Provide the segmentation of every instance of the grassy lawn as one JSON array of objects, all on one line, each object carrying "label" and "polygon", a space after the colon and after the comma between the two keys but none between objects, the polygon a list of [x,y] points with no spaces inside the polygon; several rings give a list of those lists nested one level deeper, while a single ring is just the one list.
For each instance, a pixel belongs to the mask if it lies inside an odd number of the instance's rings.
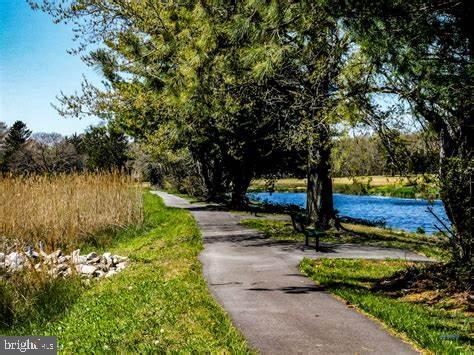
[{"label": "grassy lawn", "polygon": [[[106,249],[112,253],[131,257],[132,265],[112,278],[92,282],[87,286],[76,280],[60,281],[56,288],[36,299],[35,313],[10,327],[0,327],[0,335],[55,335],[66,353],[116,352],[179,352],[246,353],[250,351],[244,339],[232,325],[228,317],[208,292],[205,282],[201,275],[201,265],[197,257],[203,246],[198,228],[188,211],[166,208],[159,198],[147,192],[144,197],[145,217],[144,226],[139,228],[130,227],[117,233]],[[46,308],[55,309],[55,313],[40,311]]]},{"label": "grassy lawn", "polygon": [[470,354],[474,352],[472,332],[473,321],[472,314],[455,308],[456,300],[449,302],[429,302],[433,297],[428,297],[423,293],[396,293],[378,290],[374,288],[378,280],[389,277],[395,273],[413,266],[413,263],[395,260],[380,261],[370,260],[335,259],[323,259],[313,260],[305,258],[300,265],[302,272],[332,293],[370,315],[380,320],[389,328],[399,333],[419,347],[437,354]]},{"label": "grassy lawn", "polygon": [[[447,259],[448,255],[445,245],[438,237],[432,236],[428,236],[400,231],[395,231],[381,228],[342,223],[344,230],[338,231],[330,230],[321,240],[322,242],[339,243],[352,243],[356,244],[377,246],[399,248],[409,250],[434,258],[441,260]],[[241,221],[241,224],[264,232],[266,236],[279,240],[287,240],[304,241],[304,234],[295,232],[290,221],[273,220],[265,219],[246,219]]]},{"label": "grassy lawn", "polygon": [[[340,193],[362,195],[377,195],[407,198],[439,198],[439,192],[434,181],[424,182],[422,177],[411,177],[411,178],[396,176],[361,176],[352,178],[345,177],[339,178],[333,178],[333,192]],[[287,178],[285,179],[278,179],[275,183],[273,190],[283,192],[306,192],[306,179]],[[264,179],[258,179],[251,182],[250,191],[267,191],[268,187]],[[434,177],[428,177],[429,180],[434,180]]]}]

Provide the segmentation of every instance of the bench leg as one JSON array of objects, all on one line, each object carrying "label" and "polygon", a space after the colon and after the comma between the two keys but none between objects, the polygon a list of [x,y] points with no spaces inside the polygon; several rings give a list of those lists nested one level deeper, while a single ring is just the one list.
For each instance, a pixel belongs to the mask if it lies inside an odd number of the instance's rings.
[{"label": "bench leg", "polygon": [[319,236],[318,234],[315,238],[315,247],[316,251],[319,251]]},{"label": "bench leg", "polygon": [[305,246],[309,246],[309,238],[307,234],[305,234]]}]

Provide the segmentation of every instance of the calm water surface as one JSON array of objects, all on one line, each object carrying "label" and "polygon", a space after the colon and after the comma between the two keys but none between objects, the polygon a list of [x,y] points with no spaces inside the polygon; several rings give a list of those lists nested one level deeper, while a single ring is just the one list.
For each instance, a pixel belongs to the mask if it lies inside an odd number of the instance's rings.
[{"label": "calm water surface", "polygon": [[[375,196],[364,196],[340,194],[334,194],[334,203],[339,215],[357,218],[361,218],[372,221],[384,220],[387,227],[414,232],[418,227],[422,227],[426,232],[430,234],[438,230],[434,226],[439,224],[435,218],[427,211],[427,207],[431,206],[436,214],[448,225],[447,218],[442,202],[438,199],[431,203],[426,200]],[[273,193],[265,192],[258,193],[249,193],[249,198],[255,200],[275,204],[290,204],[297,205],[302,207],[306,206],[306,193],[291,193],[277,192]]]}]

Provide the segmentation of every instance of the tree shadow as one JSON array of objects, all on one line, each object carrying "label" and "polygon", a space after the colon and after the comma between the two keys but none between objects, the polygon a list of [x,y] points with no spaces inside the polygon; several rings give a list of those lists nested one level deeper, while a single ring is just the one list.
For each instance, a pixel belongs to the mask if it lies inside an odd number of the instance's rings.
[{"label": "tree shadow", "polygon": [[268,292],[281,292],[289,294],[307,294],[317,292],[324,292],[326,288],[316,285],[312,286],[289,286],[273,288],[269,288],[255,287],[246,289],[249,291]]}]

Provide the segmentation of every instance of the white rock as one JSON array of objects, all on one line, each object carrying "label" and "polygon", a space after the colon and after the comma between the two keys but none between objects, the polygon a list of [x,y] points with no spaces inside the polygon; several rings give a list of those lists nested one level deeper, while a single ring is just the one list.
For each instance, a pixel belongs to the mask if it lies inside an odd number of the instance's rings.
[{"label": "white rock", "polygon": [[6,260],[5,262],[8,267],[13,271],[21,269],[23,264],[23,258],[20,254],[16,252],[13,252],[6,256]]},{"label": "white rock", "polygon": [[113,265],[114,264],[113,259],[111,253],[108,252],[103,254],[103,258],[105,262],[105,264],[109,265]]},{"label": "white rock", "polygon": [[[67,277],[72,275],[71,265],[74,264],[75,271],[84,277],[90,278],[95,277],[100,278],[113,276],[127,267],[130,263],[128,258],[107,252],[100,256],[96,253],[92,252],[86,255],[80,255],[80,249],[75,250],[69,255],[63,255],[61,250],[57,250],[49,255],[45,253],[43,245],[40,246],[39,253],[31,247],[27,248],[24,254],[22,253],[12,252],[8,254],[4,252],[0,253],[0,270],[3,272],[14,272],[20,270],[24,267],[46,272],[55,277]],[[40,260],[36,260],[41,255],[45,256]]]},{"label": "white rock", "polygon": [[39,257],[39,253],[38,253],[35,251],[31,251],[26,254],[27,256],[32,258],[34,259],[38,259]]},{"label": "white rock", "polygon": [[76,264],[79,263],[80,251],[80,249],[77,249],[73,251],[71,255],[72,259],[72,262]]},{"label": "white rock", "polygon": [[76,265],[76,269],[79,273],[84,275],[88,275],[92,276],[97,269],[95,266],[91,265],[83,264],[78,264],[80,265]]},{"label": "white rock", "polygon": [[86,260],[91,260],[97,258],[97,254],[94,252],[92,252],[87,255]]},{"label": "white rock", "polygon": [[29,258],[31,258],[35,259],[39,258],[39,253],[38,253],[30,246],[28,247],[27,247],[25,251],[25,255]]},{"label": "white rock", "polygon": [[44,247],[44,245],[42,241],[40,241],[39,244],[40,254],[43,258],[47,258],[48,256],[49,255],[45,252]]},{"label": "white rock", "polygon": [[89,259],[88,259],[86,263],[89,264],[95,264],[100,263],[101,259],[100,257],[95,257],[97,258]]},{"label": "white rock", "polygon": [[109,270],[109,266],[105,264],[101,264],[103,263],[95,265],[98,269],[103,271],[106,272]]},{"label": "white rock", "polygon": [[63,264],[61,263],[66,263],[71,260],[71,256],[67,255],[63,256],[62,256],[58,258],[58,263]]},{"label": "white rock", "polygon": [[59,249],[54,252],[48,255],[47,259],[52,260],[54,262],[56,262],[62,254],[62,251]]},{"label": "white rock", "polygon": [[63,271],[68,269],[68,265],[66,264],[58,264],[56,267],[56,269],[58,272]]},{"label": "white rock", "polygon": [[129,259],[126,257],[121,256],[117,255],[115,255],[111,258],[113,258],[113,263],[116,264],[118,264],[126,261]]},{"label": "white rock", "polygon": [[124,269],[128,266],[128,262],[126,261],[119,263],[116,265],[116,270],[119,271],[123,270]]}]

